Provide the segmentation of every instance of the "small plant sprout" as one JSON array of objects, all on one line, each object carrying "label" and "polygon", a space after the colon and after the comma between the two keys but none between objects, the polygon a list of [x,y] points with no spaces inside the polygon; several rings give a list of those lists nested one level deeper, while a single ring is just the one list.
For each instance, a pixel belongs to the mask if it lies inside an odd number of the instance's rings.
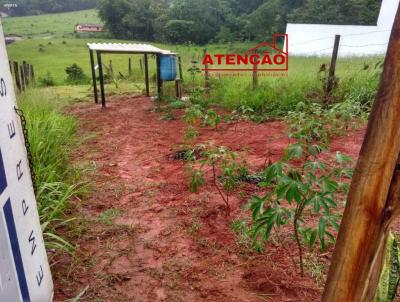
[{"label": "small plant sprout", "polygon": [[212,176],[212,182],[225,204],[228,213],[231,213],[230,196],[231,194],[237,186],[239,181],[243,175],[247,174],[247,168],[245,163],[239,161],[237,153],[230,151],[227,147],[221,146],[215,146],[212,144],[207,145],[202,145],[196,148],[196,150],[202,150],[201,152],[202,158],[198,160],[195,155],[195,151],[189,151],[186,159],[187,163],[186,170],[190,178],[190,183],[189,187],[192,192],[197,192],[199,188],[205,184],[205,171],[207,167],[211,170]]},{"label": "small plant sprout", "polygon": [[202,125],[204,126],[208,125],[216,129],[216,130],[218,129],[218,125],[221,121],[221,117],[220,116],[217,112],[212,109],[208,109],[204,115],[203,114],[203,118]]},{"label": "small plant sprout", "polygon": [[[314,153],[309,154],[310,150],[304,150],[299,143],[288,147],[283,159],[269,166],[263,173],[264,181],[258,185],[268,189],[267,194],[253,196],[249,206],[252,212],[252,234],[254,242],[258,244],[270,240],[272,231],[279,233],[283,225],[291,224],[293,228],[293,234],[298,247],[301,273],[304,274],[303,251],[303,245],[312,248],[318,241],[322,250],[325,250],[329,242],[335,242],[334,230],[338,230],[339,226],[340,215],[335,212],[337,201],[345,196],[348,190],[348,185],[342,181],[352,178],[352,171],[349,167],[352,159],[338,152],[331,165],[317,160],[317,149],[311,149]],[[296,164],[299,160],[304,162],[300,165]]]}]

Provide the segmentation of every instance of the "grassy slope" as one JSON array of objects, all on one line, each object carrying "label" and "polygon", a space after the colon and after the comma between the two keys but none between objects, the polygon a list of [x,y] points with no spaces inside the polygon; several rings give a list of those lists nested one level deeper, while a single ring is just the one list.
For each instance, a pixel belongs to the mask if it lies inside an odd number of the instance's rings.
[{"label": "grassy slope", "polygon": [[21,35],[25,38],[50,38],[55,36],[58,37],[70,37],[74,35],[74,26],[78,23],[101,23],[97,15],[97,11],[93,9],[91,10],[86,10],[73,12],[53,14],[46,14],[37,16],[15,17],[2,19],[5,34],[17,34]]}]

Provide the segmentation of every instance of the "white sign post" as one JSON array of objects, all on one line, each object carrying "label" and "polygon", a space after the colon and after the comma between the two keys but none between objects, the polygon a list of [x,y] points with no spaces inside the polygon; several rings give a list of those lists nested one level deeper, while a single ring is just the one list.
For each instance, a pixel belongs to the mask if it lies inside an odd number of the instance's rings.
[{"label": "white sign post", "polygon": [[0,23],[0,302],[47,302],[52,301],[53,291],[53,285],[38,214],[27,155],[20,120],[15,110],[16,106],[16,101],[2,27]]}]

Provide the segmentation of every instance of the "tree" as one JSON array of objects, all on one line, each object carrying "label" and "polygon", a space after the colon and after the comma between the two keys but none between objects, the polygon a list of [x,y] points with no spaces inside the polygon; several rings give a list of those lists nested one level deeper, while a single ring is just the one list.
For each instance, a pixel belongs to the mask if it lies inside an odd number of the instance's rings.
[{"label": "tree", "polygon": [[[174,20],[174,22],[167,25],[168,21],[165,25],[163,32],[163,36],[167,41],[176,43],[176,41],[170,39],[173,35],[167,31],[173,29],[175,30],[179,23],[180,28],[180,32],[183,36],[190,37],[190,40],[185,40],[188,42],[190,41],[199,44],[203,44],[212,40],[218,32],[225,19],[225,12],[219,1],[211,0],[197,1],[199,0],[174,0],[172,3],[167,13],[167,20]],[[184,22],[190,22],[191,26],[183,29],[182,24],[190,24]]]},{"label": "tree", "polygon": [[289,16],[289,20],[300,23],[313,23],[336,24],[372,25],[376,23],[379,10],[381,4],[381,0],[352,0],[348,1],[344,0],[328,0],[324,1],[316,0],[308,0],[305,4],[292,11]]},{"label": "tree", "polygon": [[126,16],[127,12],[130,8],[129,2],[126,0],[100,0],[97,7],[99,12],[99,16],[113,35],[117,37],[123,37],[127,34],[127,30],[126,26],[122,21],[125,16]]},{"label": "tree", "polygon": [[100,17],[115,37],[143,40],[153,40],[155,31],[154,29],[156,20],[165,8],[167,2],[152,0],[137,0],[133,1],[125,0],[100,0],[97,7],[99,12]]}]

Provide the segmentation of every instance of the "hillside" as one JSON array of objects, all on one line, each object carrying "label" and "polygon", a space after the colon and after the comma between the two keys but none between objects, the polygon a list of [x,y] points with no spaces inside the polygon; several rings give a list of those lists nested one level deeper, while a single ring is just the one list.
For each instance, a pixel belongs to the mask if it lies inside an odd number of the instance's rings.
[{"label": "hillside", "polygon": [[2,19],[3,26],[5,34],[17,34],[22,36],[25,38],[42,38],[65,37],[70,37],[74,35],[74,25],[78,23],[101,23],[99,18],[95,9],[85,10],[74,12],[50,14],[47,14],[35,16],[11,17]]}]

